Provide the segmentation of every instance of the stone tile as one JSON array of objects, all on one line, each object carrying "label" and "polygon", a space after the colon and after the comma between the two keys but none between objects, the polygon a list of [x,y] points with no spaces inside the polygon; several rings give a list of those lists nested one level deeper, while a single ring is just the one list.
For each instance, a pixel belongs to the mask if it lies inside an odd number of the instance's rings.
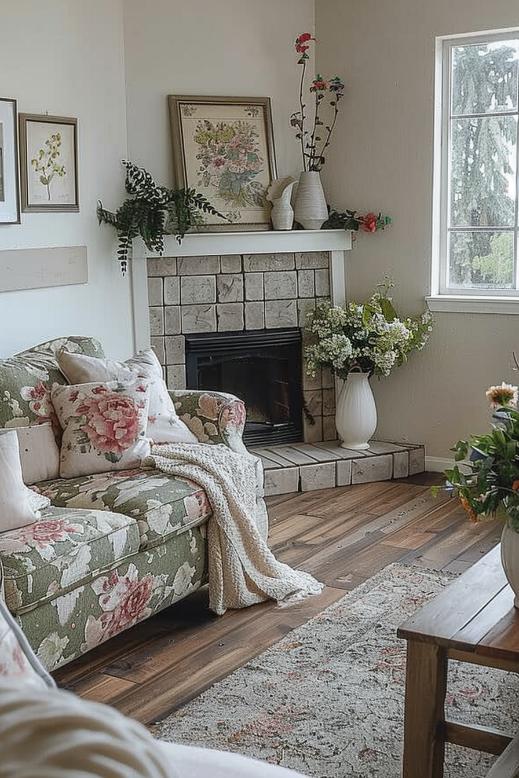
[{"label": "stone tile", "polygon": [[164,280],[164,301],[166,305],[176,305],[180,304],[180,281],[179,277],[166,277]]},{"label": "stone tile", "polygon": [[383,441],[370,441],[370,447],[369,449],[370,453],[379,454],[383,454],[396,452],[405,450],[404,446]]},{"label": "stone tile", "polygon": [[160,307],[149,307],[150,327],[150,336],[159,336],[164,334],[164,309],[161,305]]},{"label": "stone tile", "polygon": [[207,304],[198,304],[196,305],[190,305],[182,306],[181,311],[181,316],[182,320],[181,324],[183,333],[208,332],[217,332],[216,319],[216,306]]},{"label": "stone tile", "polygon": [[304,492],[328,488],[335,487],[336,483],[336,469],[334,461],[329,463],[320,463],[313,465],[304,465],[300,467],[300,471],[301,491]]},{"label": "stone tile", "polygon": [[336,482],[337,486],[346,486],[351,484],[352,474],[352,460],[342,460],[336,462]]},{"label": "stone tile", "polygon": [[295,300],[285,300],[281,301],[267,301],[265,304],[265,318],[266,328],[273,328],[294,327],[298,326],[297,306]]},{"label": "stone tile", "polygon": [[404,478],[408,477],[409,473],[409,453],[406,451],[402,451],[398,452],[393,452],[393,478]]},{"label": "stone tile", "polygon": [[174,365],[183,364],[185,361],[185,337],[182,335],[178,335],[174,336],[166,336],[165,341],[166,363],[168,365]]},{"label": "stone tile", "polygon": [[297,270],[298,282],[298,294],[300,298],[311,298],[315,296],[314,270],[312,269]]},{"label": "stone tile", "polygon": [[248,330],[262,329],[265,327],[264,304],[263,302],[245,302],[245,329]]},{"label": "stone tile", "polygon": [[310,376],[304,367],[303,372],[303,390],[321,389],[321,368],[317,368],[315,377]]},{"label": "stone tile", "polygon": [[282,271],[280,272],[266,272],[264,275],[265,297],[266,300],[294,299],[297,298],[297,276],[295,271]]},{"label": "stone tile", "polygon": [[305,443],[314,443],[322,441],[323,437],[322,417],[318,417],[314,419],[314,423],[312,425],[304,416],[304,439]]},{"label": "stone tile", "polygon": [[352,460],[352,484],[364,483],[376,481],[388,480],[392,478],[393,459],[391,454],[367,457]]},{"label": "stone tile", "polygon": [[148,280],[148,304],[151,306],[162,306],[164,301],[163,296],[163,281],[162,277],[150,277]]},{"label": "stone tile", "polygon": [[177,262],[178,272],[179,275],[205,275],[216,274],[219,272],[220,264],[220,258],[217,256],[194,256],[192,257],[179,257]]},{"label": "stone tile", "polygon": [[222,255],[220,258],[220,265],[221,273],[225,273],[229,274],[242,272],[242,260],[241,255]]},{"label": "stone tile", "polygon": [[328,368],[322,368],[322,388],[328,388],[335,387],[335,379],[330,369]]},{"label": "stone tile", "polygon": [[335,390],[332,388],[328,388],[323,390],[322,397],[323,397],[322,408],[323,415],[330,415],[335,413]]},{"label": "stone tile", "polygon": [[244,329],[244,307],[242,303],[227,303],[225,304],[219,304],[216,306],[217,312],[218,331],[236,331]]},{"label": "stone tile", "polygon": [[155,336],[150,338],[151,346],[157,357],[161,365],[163,366],[166,364],[165,353],[165,349],[164,338],[160,336]]},{"label": "stone tile", "polygon": [[425,471],[425,448],[418,448],[409,451],[409,476],[420,473]]},{"label": "stone tile", "polygon": [[148,277],[155,276],[168,276],[177,274],[177,259],[174,257],[169,258],[165,257],[159,258],[149,258],[147,261],[147,271]]},{"label": "stone tile", "polygon": [[245,273],[245,298],[247,301],[264,300],[264,292],[263,273]]},{"label": "stone tile", "polygon": [[335,419],[335,414],[327,416],[323,416],[323,441],[333,441],[337,439],[337,435]]},{"label": "stone tile", "polygon": [[325,297],[329,296],[330,292],[330,287],[329,270],[315,270],[315,288],[317,297]]},{"label": "stone tile", "polygon": [[181,278],[181,302],[182,306],[187,305],[207,303],[212,303],[216,302],[216,279],[214,275],[199,275],[197,276],[185,276]]},{"label": "stone tile", "polygon": [[186,372],[185,365],[167,365],[167,377],[166,381],[169,390],[180,389],[186,389]]},{"label": "stone tile", "polygon": [[285,494],[298,491],[299,487],[299,467],[293,467],[291,468],[285,468],[265,470],[265,481],[264,488],[266,496]]},{"label": "stone tile", "polygon": [[167,306],[165,309],[165,331],[166,335],[173,335],[181,333],[181,315],[179,306]]},{"label": "stone tile", "polygon": [[218,302],[223,303],[241,302],[244,298],[244,289],[243,274],[221,274],[216,277],[217,283]]},{"label": "stone tile", "polygon": [[298,326],[303,327],[306,325],[306,321],[308,312],[315,309],[316,303],[315,299],[297,299],[298,315]]},{"label": "stone tile", "polygon": [[244,272],[258,272],[273,271],[292,270],[295,266],[295,259],[293,253],[276,253],[274,254],[247,254],[243,255],[243,268]]},{"label": "stone tile", "polygon": [[295,261],[297,269],[326,268],[329,267],[328,252],[299,252],[295,254]]},{"label": "stone tile", "polygon": [[309,413],[314,417],[321,416],[323,412],[323,401],[322,390],[318,389],[319,390],[305,391],[303,392],[303,396],[306,407]]}]

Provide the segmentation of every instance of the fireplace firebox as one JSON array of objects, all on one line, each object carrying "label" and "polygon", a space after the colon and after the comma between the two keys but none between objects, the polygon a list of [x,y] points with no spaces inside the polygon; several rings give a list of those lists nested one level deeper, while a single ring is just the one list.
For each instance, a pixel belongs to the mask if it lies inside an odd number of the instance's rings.
[{"label": "fireplace firebox", "polygon": [[297,328],[283,329],[185,334],[187,388],[225,391],[235,394],[247,404],[247,420],[244,433],[244,441],[250,445],[285,443],[303,440],[301,331]]}]

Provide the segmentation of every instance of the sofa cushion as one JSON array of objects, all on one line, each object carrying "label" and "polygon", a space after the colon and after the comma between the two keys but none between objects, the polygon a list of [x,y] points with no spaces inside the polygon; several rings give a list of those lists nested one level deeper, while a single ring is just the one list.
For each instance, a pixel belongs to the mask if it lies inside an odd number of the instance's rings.
[{"label": "sofa cushion", "polygon": [[179,534],[206,521],[212,513],[205,491],[192,482],[167,475],[159,470],[134,469],[109,473],[92,475],[69,479],[58,479],[37,484],[38,489],[51,500],[55,506],[103,509],[126,515],[137,520],[141,538],[141,549],[163,542],[168,537]]},{"label": "sofa cushion", "polygon": [[56,354],[62,349],[78,352],[92,356],[103,356],[103,351],[98,341],[92,338],[80,337],[67,337],[43,343],[9,358],[0,361],[0,428],[24,426],[50,420],[59,434],[59,426],[50,399],[50,390],[53,383],[66,384],[66,380],[58,367]]},{"label": "sofa cushion", "polygon": [[128,517],[106,511],[89,509],[81,510],[51,507],[43,511],[40,519],[32,524],[0,534],[0,559],[3,567],[6,604],[13,614],[19,614],[67,592],[92,579],[102,571],[111,569],[115,564],[136,553],[139,549],[140,539],[136,521]]}]

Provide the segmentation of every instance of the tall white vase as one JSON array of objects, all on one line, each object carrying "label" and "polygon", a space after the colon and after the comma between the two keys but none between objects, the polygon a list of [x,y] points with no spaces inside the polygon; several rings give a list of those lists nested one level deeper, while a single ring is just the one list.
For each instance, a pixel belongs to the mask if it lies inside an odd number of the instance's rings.
[{"label": "tall white vase", "polygon": [[299,185],[297,191],[295,201],[295,220],[305,229],[319,229],[329,216],[319,171],[303,171],[300,175]]},{"label": "tall white vase", "polygon": [[519,609],[519,533],[513,529],[506,523],[503,529],[501,541],[501,558],[505,574],[510,585],[515,595],[514,606]]},{"label": "tall white vase", "polygon": [[369,381],[369,374],[360,372],[351,372],[341,388],[336,407],[336,426],[343,448],[361,450],[369,447],[369,442],[375,431],[377,424],[377,412],[374,398]]}]

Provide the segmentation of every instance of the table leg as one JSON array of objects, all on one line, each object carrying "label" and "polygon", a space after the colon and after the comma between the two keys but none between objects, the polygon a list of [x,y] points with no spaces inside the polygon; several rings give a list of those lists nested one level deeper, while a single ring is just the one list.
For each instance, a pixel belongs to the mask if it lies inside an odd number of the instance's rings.
[{"label": "table leg", "polygon": [[434,644],[409,640],[407,648],[407,666],[406,679],[403,778],[443,778],[444,748],[445,744],[444,733],[444,708],[447,678],[447,656],[445,650]]}]

